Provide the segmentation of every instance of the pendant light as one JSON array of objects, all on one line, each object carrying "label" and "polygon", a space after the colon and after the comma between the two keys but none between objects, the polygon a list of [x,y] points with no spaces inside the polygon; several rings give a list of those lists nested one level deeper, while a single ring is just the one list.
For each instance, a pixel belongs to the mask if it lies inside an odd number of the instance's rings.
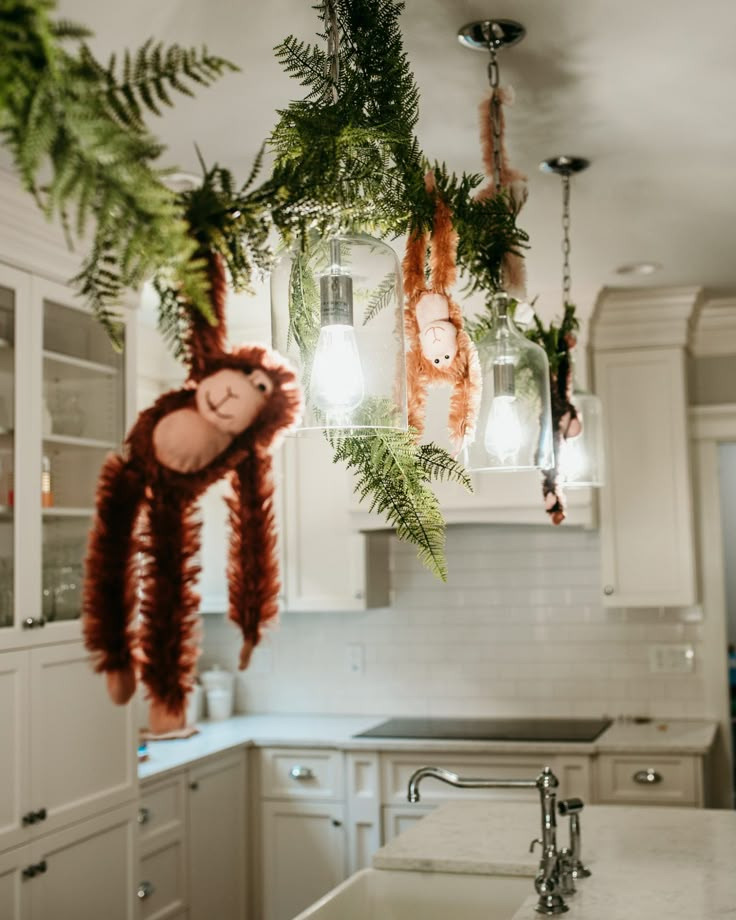
[{"label": "pendant light", "polygon": [[[548,468],[553,463],[553,447],[549,371],[545,350],[521,334],[513,322],[513,302],[501,288],[500,278],[497,292],[490,297],[491,318],[486,336],[476,343],[482,371],[483,382],[478,430],[475,439],[466,449],[465,464],[471,472],[504,470],[517,471]],[[491,91],[490,110],[493,141],[493,177],[495,190],[501,189],[501,115],[498,94],[499,84],[498,51],[521,41],[526,31],[520,23],[510,20],[484,20],[467,24],[459,32],[459,41],[468,48],[489,52],[488,74]]]},{"label": "pendant light", "polygon": [[[580,388],[575,380],[573,364],[573,389],[570,401],[576,410],[580,426],[579,434],[562,439],[557,460],[559,482],[566,489],[590,487],[601,487],[604,483],[604,446],[601,401],[597,396]],[[589,160],[580,157],[570,156],[558,156],[544,161],[540,165],[540,170],[560,176],[562,181],[562,222],[563,234],[562,249],[563,255],[562,300],[563,308],[571,303],[570,236],[570,189],[572,176],[588,168]]]},{"label": "pendant light", "polygon": [[[377,429],[408,430],[403,312],[403,294],[400,263],[394,249],[367,234],[337,233],[325,238],[305,238],[278,262],[271,276],[272,339],[275,349],[290,359],[298,371],[305,398],[304,416],[295,434],[330,431],[337,436],[372,435]],[[332,103],[338,100],[340,30],[333,1],[325,3],[325,31],[328,46],[329,92]]]}]

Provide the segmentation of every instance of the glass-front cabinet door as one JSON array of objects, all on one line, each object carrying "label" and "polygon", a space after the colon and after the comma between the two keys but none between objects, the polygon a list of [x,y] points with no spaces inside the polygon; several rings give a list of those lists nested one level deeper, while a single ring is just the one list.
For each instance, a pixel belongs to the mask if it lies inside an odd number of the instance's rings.
[{"label": "glass-front cabinet door", "polygon": [[16,446],[15,427],[17,387],[16,378],[16,318],[21,308],[28,308],[29,279],[23,274],[0,266],[0,630],[5,631],[15,626],[15,594],[16,531],[15,522],[14,475],[16,464]]},{"label": "glass-front cabinet door", "polygon": [[25,645],[79,638],[83,573],[88,535],[93,518],[98,474],[107,454],[119,449],[124,434],[126,398],[125,357],[114,349],[106,333],[90,313],[79,307],[66,287],[0,267],[0,644]]}]

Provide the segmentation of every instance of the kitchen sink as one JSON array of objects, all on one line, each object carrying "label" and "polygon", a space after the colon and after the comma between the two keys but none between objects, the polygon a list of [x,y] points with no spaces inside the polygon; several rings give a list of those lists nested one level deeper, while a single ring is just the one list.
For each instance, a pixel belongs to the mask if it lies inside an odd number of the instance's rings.
[{"label": "kitchen sink", "polygon": [[510,920],[525,900],[534,895],[533,880],[528,877],[495,876],[446,873],[365,869],[358,872],[299,915],[295,920],[449,920]]}]

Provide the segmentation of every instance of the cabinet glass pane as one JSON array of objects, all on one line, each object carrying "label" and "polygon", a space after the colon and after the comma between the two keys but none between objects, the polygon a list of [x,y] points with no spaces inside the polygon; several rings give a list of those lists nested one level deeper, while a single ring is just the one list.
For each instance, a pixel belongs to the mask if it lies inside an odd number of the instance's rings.
[{"label": "cabinet glass pane", "polygon": [[14,324],[15,296],[13,291],[0,286],[0,628],[12,627],[14,619],[14,593],[13,589],[14,573],[13,474],[14,452],[14,400],[15,396],[14,373],[14,345],[15,331]]},{"label": "cabinet glass pane", "polygon": [[106,455],[119,448],[124,432],[124,397],[123,356],[114,350],[104,329],[89,314],[45,300],[43,328],[42,480],[40,485],[43,520],[43,617],[50,621],[75,619],[80,616],[82,570],[89,528],[92,520],[97,479]]}]

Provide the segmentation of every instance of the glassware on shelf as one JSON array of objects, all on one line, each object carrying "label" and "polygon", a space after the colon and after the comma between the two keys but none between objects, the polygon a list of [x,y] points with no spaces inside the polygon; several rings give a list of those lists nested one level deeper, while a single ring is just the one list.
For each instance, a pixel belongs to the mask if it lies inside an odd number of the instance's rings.
[{"label": "glassware on shelf", "polygon": [[54,504],[54,499],[52,487],[51,468],[51,462],[48,456],[44,455],[42,459],[41,492],[41,502],[42,508],[51,508]]},{"label": "glassware on shelf", "polygon": [[86,415],[80,404],[80,394],[74,390],[66,390],[57,378],[54,382],[52,395],[49,408],[51,413],[53,434],[76,437],[80,437],[84,432],[85,428]]},{"label": "glassware on shelf", "polygon": [[13,568],[13,564],[12,559],[2,558],[0,561],[0,628],[12,627],[14,621]]}]

